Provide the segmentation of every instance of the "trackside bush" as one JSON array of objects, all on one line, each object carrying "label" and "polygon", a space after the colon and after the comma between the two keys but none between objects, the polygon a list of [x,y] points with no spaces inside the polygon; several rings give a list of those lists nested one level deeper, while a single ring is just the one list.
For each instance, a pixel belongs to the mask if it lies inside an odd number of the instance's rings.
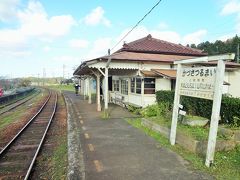
[{"label": "trackside bush", "polygon": [[[236,98],[223,95],[220,116],[221,114],[221,119],[220,123],[228,124],[232,126],[236,126],[240,127],[240,98]],[[184,110],[187,111],[188,114],[200,116],[210,119],[211,117],[212,105],[212,101],[210,100],[203,99],[191,97],[183,96],[182,95],[180,101],[183,106],[184,106]],[[156,93],[156,97],[158,104],[163,103],[168,103],[170,104],[170,108],[172,109],[174,100],[174,91],[157,91]]]},{"label": "trackside bush", "polygon": [[170,110],[169,103],[164,102],[164,103],[155,104],[151,105],[149,105],[141,110],[140,113],[143,117],[155,117],[155,116],[159,117],[163,117],[168,118],[170,119],[171,113],[169,110]]}]

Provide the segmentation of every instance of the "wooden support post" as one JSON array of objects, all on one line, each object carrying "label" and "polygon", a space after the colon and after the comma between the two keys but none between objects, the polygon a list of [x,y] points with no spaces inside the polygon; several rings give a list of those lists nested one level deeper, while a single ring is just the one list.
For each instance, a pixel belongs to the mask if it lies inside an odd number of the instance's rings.
[{"label": "wooden support post", "polygon": [[209,134],[207,151],[205,164],[208,168],[213,162],[215,149],[216,143],[218,126],[220,111],[222,97],[223,81],[224,79],[225,65],[223,61],[224,60],[220,60],[219,59],[218,64],[216,71],[216,77],[214,91],[213,103],[212,110],[211,120],[210,125],[210,129]]},{"label": "wooden support post", "polygon": [[96,100],[97,104],[97,111],[101,111],[101,107],[100,96],[100,76],[98,73],[96,76],[97,81],[96,86],[97,84],[97,90],[96,88],[97,92],[97,96],[96,94],[97,102]]},{"label": "wooden support post", "polygon": [[104,98],[104,103],[105,104],[104,108],[106,112],[108,109],[108,67],[106,67],[105,70],[105,86],[104,91],[105,89]]},{"label": "wooden support post", "polygon": [[141,77],[141,106],[144,107],[144,79],[145,78]]},{"label": "wooden support post", "polygon": [[83,79],[83,99],[86,100],[86,79]]},{"label": "wooden support post", "polygon": [[91,94],[92,94],[91,89],[91,79],[92,78],[88,77],[88,104],[91,104],[92,103],[92,99]]},{"label": "wooden support post", "polygon": [[177,124],[178,114],[180,98],[179,92],[180,80],[179,78],[181,74],[182,69],[182,65],[180,64],[178,64],[177,67],[177,78],[175,90],[174,103],[172,118],[171,130],[170,135],[170,141],[171,145],[174,145],[176,140],[176,134]]},{"label": "wooden support post", "polygon": [[80,78],[78,80],[78,85],[80,86],[80,90],[78,89],[79,92],[78,92],[81,96],[82,92],[82,83],[81,85],[82,82]]}]

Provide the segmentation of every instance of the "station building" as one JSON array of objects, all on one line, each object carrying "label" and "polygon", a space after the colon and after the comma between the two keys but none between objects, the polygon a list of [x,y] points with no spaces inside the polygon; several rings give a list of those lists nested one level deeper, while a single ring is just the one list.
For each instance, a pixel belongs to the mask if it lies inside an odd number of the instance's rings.
[{"label": "station building", "polygon": [[[174,65],[174,61],[189,59],[206,56],[207,54],[197,49],[191,48],[154,38],[150,35],[132,42],[123,44],[122,48],[110,55],[99,57],[95,59],[85,61],[74,71],[74,76],[79,78],[81,89],[81,94],[89,97],[89,103],[91,103],[91,94],[96,93],[97,110],[100,111],[101,107],[100,99],[103,98],[105,102],[110,102],[124,106],[128,104],[140,107],[145,107],[156,102],[156,97],[155,92],[159,90],[174,90],[176,81],[176,66]],[[224,87],[224,93],[230,94],[233,96],[240,96],[240,94],[237,88],[238,79],[240,74],[240,65],[233,62],[226,62],[226,67]],[[207,62],[209,63],[199,64],[199,66],[215,66],[217,62]]]}]

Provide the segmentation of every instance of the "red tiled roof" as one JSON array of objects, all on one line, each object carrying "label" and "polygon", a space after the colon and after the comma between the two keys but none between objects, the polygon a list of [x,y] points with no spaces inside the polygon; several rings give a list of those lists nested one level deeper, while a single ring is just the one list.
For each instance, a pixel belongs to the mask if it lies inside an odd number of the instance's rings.
[{"label": "red tiled roof", "polygon": [[152,71],[142,70],[141,69],[141,73],[145,76],[143,77],[158,77],[160,76]]},{"label": "red tiled roof", "polygon": [[144,70],[141,71],[142,74],[146,77],[163,77],[171,79],[176,79],[176,75],[177,71],[174,69],[151,69],[150,71]]},{"label": "red tiled roof", "polygon": [[170,79],[176,79],[176,75],[177,71],[173,69],[152,69],[153,72],[161,76],[166,77]]},{"label": "red tiled roof", "polygon": [[138,40],[122,45],[124,46],[119,50],[117,52],[127,51],[134,52],[154,53],[163,54],[172,54],[198,56],[204,56],[208,54],[204,53],[200,50],[183,46],[183,45],[176,44],[154,38],[149,34],[148,36]]},{"label": "red tiled roof", "polygon": [[[158,54],[144,53],[134,52],[130,52],[124,51],[122,52],[112,53],[114,54],[110,55],[113,62],[115,60],[128,61],[138,61],[155,62],[160,62],[173,63],[174,61],[195,58],[195,56],[190,56],[176,55]],[[108,58],[108,56],[103,56],[98,59],[107,60]]]}]

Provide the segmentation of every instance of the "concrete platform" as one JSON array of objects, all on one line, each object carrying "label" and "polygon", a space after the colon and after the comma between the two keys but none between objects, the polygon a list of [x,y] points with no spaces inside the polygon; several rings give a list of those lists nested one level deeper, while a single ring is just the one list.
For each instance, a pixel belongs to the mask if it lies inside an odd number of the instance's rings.
[{"label": "concrete platform", "polygon": [[64,92],[68,108],[68,144],[69,164],[68,179],[107,180],[156,180],[195,179],[213,179],[212,176],[191,170],[187,161],[183,160],[179,155],[161,146],[158,142],[144,134],[141,130],[135,128],[128,124],[123,118],[126,117],[133,117],[133,115],[119,106],[114,105],[110,105],[110,118],[105,120],[101,118],[102,112],[96,112],[96,104],[88,104],[81,96],[77,96],[73,93],[69,92]]}]

